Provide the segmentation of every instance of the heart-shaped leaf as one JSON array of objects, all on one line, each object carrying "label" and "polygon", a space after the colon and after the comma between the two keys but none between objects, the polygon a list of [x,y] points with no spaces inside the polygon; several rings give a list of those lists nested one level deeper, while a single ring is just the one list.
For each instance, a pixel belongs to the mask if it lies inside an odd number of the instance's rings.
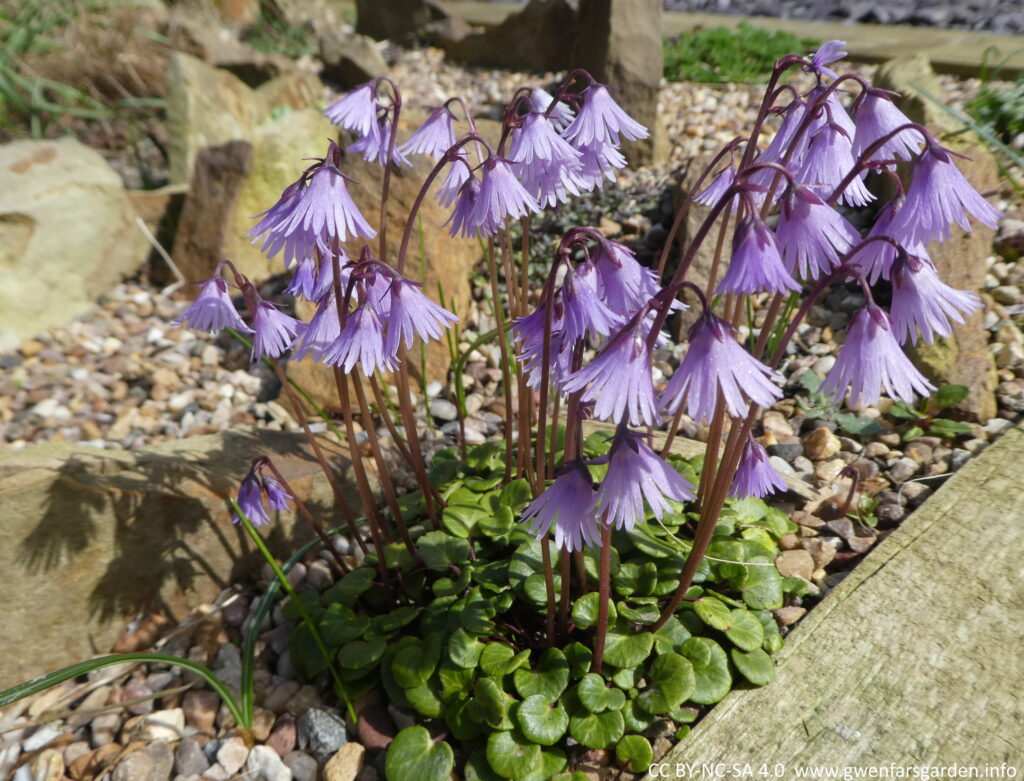
[{"label": "heart-shaped leaf", "polygon": [[364,669],[376,664],[382,656],[386,647],[386,641],[382,638],[376,638],[370,641],[360,640],[352,641],[341,648],[337,655],[338,662],[342,667],[353,670]]},{"label": "heart-shaped leaf", "polygon": [[498,503],[511,509],[512,513],[517,513],[525,507],[533,498],[529,484],[524,478],[519,478],[506,483],[503,487],[497,499]]},{"label": "heart-shaped leaf", "polygon": [[573,642],[566,646],[564,650],[569,666],[571,680],[577,680],[589,671],[592,661],[593,654],[589,648],[581,643],[577,642]]},{"label": "heart-shaped leaf", "polygon": [[654,722],[656,717],[652,715],[639,706],[636,700],[629,700],[624,708],[620,711],[623,716],[626,729],[632,732],[640,733],[649,729]]},{"label": "heart-shaped leaf", "polygon": [[436,571],[443,571],[448,569],[452,566],[460,566],[469,556],[469,544],[467,540],[460,537],[455,537],[443,531],[431,531],[420,537],[416,542],[416,546],[419,551],[425,565],[430,569]]},{"label": "heart-shaped leaf", "polygon": [[762,558],[752,562],[753,566],[748,565],[740,587],[744,601],[749,608],[756,610],[773,610],[782,607],[783,596],[782,577],[768,558]]},{"label": "heart-shaped leaf", "polygon": [[698,704],[710,704],[720,701],[731,688],[732,680],[725,652],[717,642],[705,637],[691,637],[680,646],[680,653],[689,660],[692,666],[695,680],[695,689],[689,699]]},{"label": "heart-shaped leaf", "polygon": [[569,683],[569,664],[564,652],[557,648],[549,648],[541,656],[534,669],[525,666],[514,670],[514,681],[516,689],[523,698],[541,694],[550,702],[556,701]]},{"label": "heart-shaped leaf", "polygon": [[482,723],[473,717],[470,711],[471,700],[460,699],[449,704],[444,711],[444,717],[453,737],[457,740],[464,741],[474,740],[482,735],[484,731]]},{"label": "heart-shaped leaf", "polygon": [[358,615],[347,605],[337,602],[328,606],[321,619],[320,628],[321,637],[327,645],[339,646],[361,637],[370,626],[370,620],[367,616]]},{"label": "heart-shaped leaf", "polygon": [[481,654],[479,666],[486,675],[500,677],[510,673],[529,662],[529,650],[522,651],[517,654],[508,646],[497,642],[493,642],[486,645]]},{"label": "heart-shaped leaf", "polygon": [[588,748],[599,749],[607,748],[617,742],[624,735],[624,721],[620,711],[606,711],[602,713],[570,718],[570,734],[578,742]]},{"label": "heart-shaped leaf", "polygon": [[517,707],[515,720],[524,736],[535,743],[547,746],[554,745],[565,733],[569,723],[569,716],[564,708],[556,705],[542,695],[537,694],[526,697]]},{"label": "heart-shaped leaf", "polygon": [[404,688],[408,689],[420,686],[428,680],[436,668],[438,660],[438,654],[421,642],[402,649],[394,658],[392,665],[392,671],[395,681]]},{"label": "heart-shaped leaf", "polygon": [[616,745],[616,759],[634,773],[643,773],[648,769],[653,759],[653,750],[649,741],[641,735],[631,735],[622,738]]},{"label": "heart-shaped leaf", "polygon": [[581,704],[591,713],[600,713],[604,711],[621,709],[625,703],[625,695],[620,689],[607,687],[605,680],[599,674],[589,673],[582,678],[577,686],[577,695]]},{"label": "heart-shaped leaf", "polygon": [[508,720],[508,710],[512,700],[501,688],[495,680],[490,678],[477,679],[474,685],[474,696],[473,701],[477,707],[482,718],[489,724],[499,729],[511,728],[511,724]]},{"label": "heart-shaped leaf", "polygon": [[[578,628],[586,629],[592,627],[597,623],[599,612],[599,593],[591,592],[575,600],[572,610],[572,619]],[[609,599],[608,604],[608,619],[610,623],[614,622],[617,615],[614,603]]]},{"label": "heart-shaped leaf", "polygon": [[643,663],[650,654],[654,640],[653,635],[647,631],[633,632],[625,622],[619,621],[614,629],[607,632],[604,662],[619,668],[634,667]]},{"label": "heart-shaped leaf", "polygon": [[405,626],[415,619],[421,610],[416,607],[407,605],[395,609],[385,615],[377,617],[373,622],[374,628],[383,634],[391,634]]},{"label": "heart-shaped leaf", "polygon": [[[539,606],[546,605],[548,600],[546,576],[542,573],[534,573],[527,578],[523,584],[523,590],[529,600],[534,604]],[[558,574],[553,577],[553,584],[556,602],[559,596],[561,585],[561,578]]]},{"label": "heart-shaped leaf", "polygon": [[651,665],[647,678],[649,686],[637,699],[638,704],[650,713],[657,715],[668,713],[692,695],[695,689],[695,677],[693,667],[686,657],[673,653],[667,653],[657,657]]},{"label": "heart-shaped leaf", "polygon": [[405,689],[405,695],[409,702],[416,711],[429,718],[438,718],[444,710],[444,706],[440,697],[439,686],[436,678],[416,687]]},{"label": "heart-shaped leaf", "polygon": [[679,646],[692,635],[676,616],[671,616],[666,622],[654,635],[656,652],[660,654],[678,651]]},{"label": "heart-shaped leaf", "polygon": [[369,567],[355,569],[345,575],[322,595],[322,600],[328,604],[339,602],[349,605],[353,604],[361,595],[372,587],[374,579],[374,570]]},{"label": "heart-shaped leaf", "polygon": [[519,779],[529,774],[540,760],[541,749],[539,745],[529,740],[516,729],[492,733],[488,739],[486,755],[491,768],[503,778],[512,779]]},{"label": "heart-shaped leaf", "polygon": [[702,621],[709,626],[720,631],[724,631],[730,627],[732,619],[729,608],[721,601],[715,597],[705,596],[694,603],[695,611]]},{"label": "heart-shaped leaf", "polygon": [[730,655],[736,667],[743,676],[751,683],[758,686],[766,685],[773,680],[775,669],[772,660],[764,650],[758,648],[746,654],[738,649],[732,649]]},{"label": "heart-shaped leaf", "polygon": [[385,773],[388,781],[404,781],[411,778],[424,781],[447,781],[454,768],[454,755],[451,746],[443,741],[434,743],[427,729],[421,726],[412,726],[402,730],[389,745],[385,761]]},{"label": "heart-shaped leaf", "polygon": [[477,525],[477,530],[483,535],[492,539],[503,538],[514,527],[515,519],[513,512],[508,506],[498,505],[493,509],[492,514],[481,519]]},{"label": "heart-shaped leaf", "polygon": [[745,609],[733,609],[731,613],[731,624],[725,631],[726,637],[744,651],[753,651],[761,647],[764,640],[764,629],[759,619],[751,612]]},{"label": "heart-shaped leaf", "polygon": [[763,649],[770,654],[777,653],[783,646],[784,642],[777,623],[771,613],[767,611],[756,611],[754,614],[758,619],[762,626],[764,634]]},{"label": "heart-shaped leaf", "polygon": [[474,669],[477,665],[485,645],[477,639],[466,632],[463,628],[459,627],[450,636],[447,646],[448,656],[456,666],[467,669]]},{"label": "heart-shaped leaf", "polygon": [[475,670],[458,667],[449,659],[444,659],[441,664],[438,671],[438,675],[441,685],[442,697],[447,703],[459,696],[469,695],[475,675]]}]

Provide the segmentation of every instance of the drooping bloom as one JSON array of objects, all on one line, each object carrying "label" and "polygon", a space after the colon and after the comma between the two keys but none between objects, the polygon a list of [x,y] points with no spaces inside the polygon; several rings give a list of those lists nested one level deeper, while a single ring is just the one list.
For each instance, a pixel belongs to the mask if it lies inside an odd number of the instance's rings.
[{"label": "drooping bloom", "polygon": [[460,148],[455,154],[456,159],[449,164],[448,172],[444,180],[437,190],[436,195],[438,201],[442,207],[447,208],[456,200],[463,185],[473,176],[468,163],[468,157],[464,148]]},{"label": "drooping bloom", "polygon": [[270,474],[262,474],[263,487],[266,495],[267,501],[271,508],[277,511],[283,511],[288,509],[288,502],[295,498],[289,493],[288,493],[278,480]]},{"label": "drooping bloom", "polygon": [[202,287],[198,296],[184,311],[174,324],[179,325],[187,322],[190,328],[201,331],[207,331],[212,334],[226,328],[231,328],[244,333],[252,333],[252,329],[243,321],[236,310],[228,293],[228,283],[219,276],[214,276],[200,283]]},{"label": "drooping bloom", "polygon": [[[813,134],[796,177],[797,181],[818,191],[826,199],[855,166],[850,139],[840,127],[828,122]],[[841,202],[854,206],[864,206],[876,198],[863,184],[863,174],[859,174],[847,185],[840,197]]]},{"label": "drooping bloom", "polygon": [[737,498],[751,497],[760,498],[774,492],[787,490],[786,483],[771,464],[766,449],[749,436],[742,453],[741,458],[730,489],[730,496]]},{"label": "drooping bloom", "polygon": [[[756,163],[782,163],[808,110],[807,104],[801,98],[795,98],[785,110],[782,123],[766,149],[756,159]],[[768,188],[779,173],[769,168],[763,168],[756,171],[747,180],[756,186]],[[807,143],[808,133],[804,133],[797,142],[797,146],[789,156],[787,166],[792,170],[797,170],[802,162]]]},{"label": "drooping bloom", "polygon": [[605,180],[612,183],[616,182],[616,171],[625,167],[627,161],[619,149],[612,143],[605,141],[596,141],[590,144],[576,147],[580,153],[581,168],[576,177],[582,189],[589,191],[603,187]]},{"label": "drooping bloom", "polygon": [[334,291],[329,291],[319,302],[315,313],[295,343],[291,360],[300,361],[311,355],[314,361],[323,362],[325,353],[332,347],[339,337],[341,332],[340,323]]},{"label": "drooping bloom", "polygon": [[809,69],[815,72],[826,76],[832,79],[837,78],[837,74],[832,70],[826,66],[845,57],[848,53],[845,51],[846,41],[834,40],[823,43],[819,49],[811,55],[811,61]]},{"label": "drooping bloom", "polygon": [[533,196],[528,193],[512,171],[507,160],[491,157],[482,165],[483,175],[470,219],[473,227],[482,235],[492,235],[504,229],[504,222],[506,218],[518,219],[530,213],[538,213],[540,208]]},{"label": "drooping bloom", "polygon": [[469,176],[459,188],[452,214],[444,225],[449,225],[449,234],[453,237],[457,236],[468,237],[478,235],[479,231],[473,218],[480,191],[480,181],[474,176]]},{"label": "drooping bloom", "polygon": [[715,175],[710,184],[700,192],[694,196],[694,202],[707,206],[711,206],[718,202],[734,184],[736,180],[736,171],[733,165],[729,164]]},{"label": "drooping bloom", "polygon": [[686,413],[696,421],[709,421],[713,414],[720,391],[729,414],[737,418],[747,413],[749,400],[763,407],[768,407],[782,396],[781,390],[772,383],[773,379],[782,379],[777,373],[757,360],[736,341],[731,325],[707,311],[690,329],[688,351],[661,395],[660,405],[673,414],[685,403]]},{"label": "drooping bloom", "polygon": [[648,137],[647,129],[628,115],[612,98],[605,86],[596,83],[589,86],[583,93],[583,104],[574,120],[564,132],[563,137],[579,149],[595,142],[606,142],[618,146],[621,136],[630,141],[642,140]]},{"label": "drooping bloom", "polygon": [[281,312],[276,305],[270,302],[259,300],[253,315],[253,326],[255,334],[253,340],[251,359],[255,360],[263,357],[278,358],[290,347],[296,335],[304,330],[305,324]]},{"label": "drooping bloom", "polygon": [[[904,202],[903,196],[899,196],[887,202],[880,210],[860,249],[850,256],[849,260],[857,265],[872,285],[880,278],[888,280],[892,265],[898,253],[897,247],[887,241],[876,240],[866,241],[874,237],[892,237],[891,228],[892,221]],[[920,245],[908,245],[905,249],[916,254],[924,253],[924,247]]]},{"label": "drooping bloom", "polygon": [[[393,127],[391,121],[386,115],[374,123],[370,132],[348,147],[346,151],[355,154],[361,154],[366,162],[375,162],[380,165],[386,165]],[[413,165],[403,154],[401,146],[396,143],[391,155],[391,163],[397,167]]]},{"label": "drooping bloom", "polygon": [[420,292],[418,283],[402,278],[394,278],[390,286],[390,307],[384,349],[388,355],[396,355],[400,340],[404,340],[407,348],[411,348],[415,334],[425,342],[442,338],[445,329],[458,322],[458,318]]},{"label": "drooping bloom", "polygon": [[613,312],[629,316],[633,314],[659,292],[660,288],[655,271],[640,264],[631,250],[621,243],[607,240],[600,242],[597,252],[593,253],[593,264],[598,276],[598,292]]},{"label": "drooping bloom", "polygon": [[357,364],[368,378],[376,371],[389,372],[395,369],[395,361],[384,349],[383,323],[380,316],[368,299],[347,314],[344,324],[337,339],[322,355],[322,362],[341,368],[348,375]]},{"label": "drooping bloom", "polygon": [[651,375],[650,357],[641,321],[617,333],[591,362],[569,376],[564,385],[565,391],[570,393],[586,389],[581,398],[586,402],[595,402],[594,417],[603,420],[621,421],[627,413],[630,425],[653,425],[658,422],[657,407]]},{"label": "drooping bloom", "polygon": [[323,114],[334,124],[357,133],[361,136],[367,136],[372,130],[377,118],[378,103],[376,97],[376,81],[371,81],[357,87],[326,109]]},{"label": "drooping bloom", "polygon": [[550,120],[558,130],[564,129],[573,121],[574,113],[566,103],[558,101],[548,114],[548,110],[555,98],[542,88],[535,87],[531,90],[530,101],[534,111],[548,116]]},{"label": "drooping bloom", "polygon": [[995,228],[1001,216],[969,183],[953,162],[951,153],[935,144],[930,144],[915,163],[903,208],[897,212],[890,227],[891,235],[901,242],[925,244],[934,239],[945,241],[950,238],[950,226],[955,222],[967,232],[971,231],[968,213],[988,227]]},{"label": "drooping bloom", "polygon": [[312,256],[316,250],[328,255],[333,245],[355,235],[371,240],[376,234],[359,211],[348,192],[344,175],[332,161],[341,156],[332,141],[325,160],[312,171],[286,189],[277,203],[259,216],[260,220],[248,234],[254,241],[266,234],[261,250],[271,258],[283,249],[286,267]]},{"label": "drooping bloom", "polygon": [[428,118],[399,148],[400,152],[405,155],[418,154],[428,155],[438,162],[446,151],[454,145],[456,141],[453,126],[454,117],[449,109],[443,106],[434,109]]},{"label": "drooping bloom", "polygon": [[774,234],[760,218],[755,216],[741,221],[734,234],[732,256],[727,271],[718,286],[716,294],[728,293],[749,294],[759,292],[771,292],[798,291],[801,287],[792,277],[783,264],[779,246]]},{"label": "drooping bloom", "polygon": [[910,403],[916,393],[924,395],[935,389],[913,365],[901,349],[893,334],[889,318],[878,306],[869,305],[854,315],[845,341],[834,365],[820,387],[821,394],[832,395],[838,402],[849,388],[851,406],[871,405],[877,402],[884,390],[889,396]]},{"label": "drooping bloom", "polygon": [[556,290],[553,306],[550,339],[545,340],[545,324],[547,301],[543,298],[535,311],[516,320],[513,326],[513,338],[520,346],[518,359],[523,365],[523,370],[527,375],[527,386],[533,388],[538,388],[541,384],[545,344],[548,344],[548,354],[549,382],[559,385],[571,370],[571,347],[562,336],[564,306],[561,301],[561,292]]},{"label": "drooping bloom", "polygon": [[583,338],[589,334],[606,336],[623,322],[623,317],[611,309],[602,302],[598,290],[598,277],[593,265],[588,263],[583,263],[566,274],[561,291],[563,307],[562,333],[565,340],[570,343]]},{"label": "drooping bloom", "polygon": [[781,247],[783,260],[786,268],[805,280],[818,278],[821,273],[827,273],[839,262],[840,256],[848,252],[860,239],[859,233],[845,218],[808,188],[799,185],[789,190],[781,202],[781,213],[775,235]]},{"label": "drooping bloom", "polygon": [[[318,264],[313,258],[309,258],[296,264],[293,278],[289,285],[284,292],[290,295],[299,296],[313,303],[319,302],[327,293],[333,290],[334,274],[334,267],[333,260],[328,257],[322,257]],[[349,259],[339,247],[340,282],[343,291],[350,275]]]},{"label": "drooping bloom", "polygon": [[587,185],[578,179],[578,172],[582,170],[581,154],[559,135],[550,121],[540,114],[529,114],[523,120],[523,124],[515,133],[509,155],[513,168],[527,192],[535,196],[540,203],[552,206],[567,200],[569,194],[579,195],[581,188]]},{"label": "drooping bloom", "polygon": [[[853,155],[858,158],[871,146],[900,127],[909,124],[910,120],[894,104],[884,90],[868,89],[861,101],[856,114],[856,129],[852,146]],[[871,154],[872,160],[889,160],[900,156],[909,162],[916,156],[922,144],[921,131],[910,128],[898,133]]]},{"label": "drooping bloom", "polygon": [[[270,518],[264,505],[262,481],[254,469],[250,471],[240,484],[237,501],[240,511],[257,527],[263,526],[270,523]],[[237,514],[232,518],[234,523],[240,525],[241,521]]]},{"label": "drooping bloom", "polygon": [[558,476],[548,488],[527,507],[522,516],[523,523],[532,520],[529,531],[541,539],[554,525],[555,545],[570,552],[583,550],[586,546],[598,544],[600,537],[596,513],[596,497],[589,471],[581,464],[575,464]]},{"label": "drooping bloom", "polygon": [[650,448],[641,435],[626,430],[621,436],[616,436],[609,454],[608,470],[598,490],[597,501],[605,523],[612,524],[618,529],[628,531],[644,519],[644,500],[659,521],[671,507],[667,501],[685,502],[694,499],[693,485]]},{"label": "drooping bloom", "polygon": [[909,339],[913,344],[917,343],[919,329],[924,342],[933,343],[935,334],[945,337],[952,333],[951,321],[963,324],[965,315],[976,311],[981,305],[977,296],[970,292],[955,289],[942,282],[933,265],[926,258],[910,256],[903,262],[898,262],[891,276],[893,289],[890,319],[894,335],[901,344]]}]

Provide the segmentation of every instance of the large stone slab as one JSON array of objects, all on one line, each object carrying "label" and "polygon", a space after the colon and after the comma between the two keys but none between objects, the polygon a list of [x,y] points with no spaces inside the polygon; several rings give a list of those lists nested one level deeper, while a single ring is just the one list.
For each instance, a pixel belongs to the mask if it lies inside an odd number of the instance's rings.
[{"label": "large stone slab", "polygon": [[755,767],[785,765],[781,778],[798,778],[798,768],[822,766],[853,769],[894,764],[901,767],[1019,765],[1024,758],[1020,727],[1024,720],[1024,670],[1019,661],[1024,641],[1024,596],[1020,552],[1024,544],[1024,499],[1019,467],[1024,457],[1024,428],[1019,423],[976,459],[969,462],[883,542],[796,627],[778,656],[776,681],[761,689],[732,691],[655,769],[663,777],[676,777],[661,768],[690,763],[750,763]]},{"label": "large stone slab", "polygon": [[[501,4],[502,8],[493,18],[488,9],[486,28],[450,42],[445,48],[447,56],[458,61],[485,66],[544,73],[553,70],[563,70],[573,67],[573,48],[576,37],[576,4],[567,0],[530,0],[525,5]],[[470,19],[458,3],[447,3],[453,11],[476,23],[478,19]]]},{"label": "large stone slab", "polygon": [[[0,516],[3,520],[4,544],[0,546],[0,568],[5,578],[5,603],[0,641],[0,688],[110,649],[128,620],[141,611],[159,610],[179,618],[194,606],[212,600],[222,589],[259,568],[261,560],[242,529],[231,524],[227,497],[234,495],[254,456],[268,454],[314,513],[328,526],[340,524],[330,487],[301,435],[281,432],[233,431],[163,443],[141,451],[100,450],[82,445],[52,443],[0,454]],[[312,535],[293,513],[282,513],[264,532],[275,553],[287,556]],[[323,442],[331,462],[344,477],[349,464],[340,446]],[[359,507],[354,490],[348,494],[353,508]]]},{"label": "large stone slab", "polygon": [[90,310],[98,296],[139,267],[146,257],[146,237],[135,223],[136,215],[118,175],[97,152],[69,137],[55,141],[16,141],[0,146],[0,295],[0,351],[12,350],[23,340]]}]

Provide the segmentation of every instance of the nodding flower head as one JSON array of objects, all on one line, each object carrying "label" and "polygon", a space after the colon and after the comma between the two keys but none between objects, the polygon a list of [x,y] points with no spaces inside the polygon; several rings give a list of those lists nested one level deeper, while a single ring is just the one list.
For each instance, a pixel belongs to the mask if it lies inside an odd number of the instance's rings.
[{"label": "nodding flower head", "polygon": [[716,295],[724,293],[747,294],[762,292],[782,293],[786,291],[800,291],[800,286],[792,277],[783,264],[779,246],[774,232],[756,215],[742,220],[734,232],[732,257],[727,270],[716,291]]},{"label": "nodding flower head", "polygon": [[[876,89],[869,89],[862,98],[856,113],[856,129],[853,140],[852,151],[855,157],[860,158],[867,149],[898,128],[910,124],[910,119],[898,109],[885,91]],[[870,155],[873,160],[890,160],[897,157],[910,161],[918,154],[923,142],[921,132],[913,128],[908,128],[893,136]]]},{"label": "nodding flower head", "polygon": [[739,417],[747,413],[749,400],[766,408],[783,396],[771,380],[782,379],[777,373],[754,358],[735,340],[732,325],[706,311],[691,328],[689,349],[661,396],[660,404],[673,414],[685,403],[686,413],[696,421],[709,421],[713,414],[720,391],[730,416]]},{"label": "nodding flower head", "polygon": [[564,316],[562,330],[564,338],[571,343],[588,335],[599,336],[607,336],[611,330],[623,324],[623,317],[608,307],[601,299],[598,288],[598,277],[593,264],[584,262],[567,273],[561,289],[564,308]]},{"label": "nodding flower head", "polygon": [[371,132],[377,119],[379,104],[377,100],[377,81],[373,80],[355,88],[325,110],[324,115],[334,124],[357,133],[361,136],[366,136]]},{"label": "nodding flower head", "polygon": [[[361,154],[366,162],[375,162],[382,166],[387,164],[389,147],[391,147],[391,136],[393,128],[390,120],[386,115],[375,121],[370,132],[348,147],[346,151],[355,154]],[[413,165],[403,154],[402,147],[396,143],[392,151],[391,162],[397,167]]]},{"label": "nodding flower head", "polygon": [[277,203],[259,216],[259,221],[248,234],[254,241],[266,234],[261,250],[271,258],[283,249],[286,266],[312,256],[316,251],[329,255],[336,244],[354,236],[370,239],[377,235],[359,211],[347,190],[344,175],[336,165],[341,153],[332,141],[326,157],[285,190]]},{"label": "nodding flower head", "polygon": [[889,318],[878,306],[870,305],[855,314],[848,330],[847,337],[834,364],[821,386],[820,391],[840,401],[849,389],[851,406],[870,405],[876,403],[884,390],[890,397],[910,403],[916,394],[926,394],[935,389],[913,365],[901,349],[894,336]]},{"label": "nodding flower head", "polygon": [[512,171],[507,160],[491,157],[482,164],[483,175],[469,220],[478,235],[492,235],[504,229],[506,218],[516,219],[541,211],[538,203],[524,188]]},{"label": "nodding flower head", "polygon": [[833,79],[837,79],[837,74],[827,66],[832,63],[842,59],[848,54],[845,50],[846,41],[833,40],[825,43],[815,52],[810,56],[810,65],[804,68],[810,71]]},{"label": "nodding flower head", "polygon": [[443,156],[456,142],[453,126],[454,117],[447,107],[443,106],[434,109],[421,126],[398,148],[403,155],[420,154],[427,155],[439,162]]},{"label": "nodding flower head", "polygon": [[702,205],[711,206],[718,202],[736,182],[736,170],[732,164],[728,164],[715,175],[710,184],[694,196],[694,201]]},{"label": "nodding flower head", "polygon": [[217,274],[201,283],[200,293],[175,322],[175,325],[188,324],[190,328],[201,331],[206,331],[212,334],[226,328],[231,328],[244,333],[253,333],[252,329],[242,320],[234,306],[228,291],[228,283]]},{"label": "nodding flower head", "polygon": [[376,306],[372,295],[367,295],[355,309],[347,314],[344,325],[338,337],[330,347],[322,351],[321,359],[324,363],[341,368],[347,375],[358,365],[367,377],[378,371],[389,372],[396,368],[395,360],[386,350],[384,344],[384,327],[381,313]]},{"label": "nodding flower head", "polygon": [[578,148],[596,143],[610,143],[617,146],[620,142],[620,137],[633,141],[645,139],[649,135],[646,128],[627,114],[612,98],[606,86],[594,82],[583,92],[583,104],[576,117],[563,134],[564,138]]},{"label": "nodding flower head", "polygon": [[903,243],[925,244],[934,239],[945,241],[950,238],[950,226],[955,222],[967,232],[971,232],[970,215],[986,226],[994,228],[1002,216],[969,183],[954,163],[950,152],[933,143],[928,146],[915,163],[903,206],[896,214],[890,226],[890,235]]},{"label": "nodding flower head", "polygon": [[456,316],[431,300],[421,292],[417,283],[396,276],[391,282],[389,291],[390,307],[387,319],[387,333],[384,347],[385,353],[392,356],[397,354],[400,341],[404,339],[407,349],[412,347],[415,334],[424,342],[441,339],[445,329],[459,321]]},{"label": "nodding flower head", "polygon": [[[828,197],[832,191],[856,165],[853,155],[850,138],[837,124],[827,123],[814,133],[805,152],[802,164],[796,176],[797,181],[817,191],[824,197]],[[840,197],[841,202],[854,206],[864,206],[875,200],[875,196],[869,192],[863,182],[863,174],[859,174],[847,185]]]},{"label": "nodding flower head", "polygon": [[515,171],[527,192],[536,197],[540,203],[553,206],[566,201],[569,195],[579,195],[581,189],[586,189],[586,183],[580,176],[583,167],[581,154],[559,135],[550,121],[541,114],[531,114],[523,118],[522,126],[515,131],[509,157]]},{"label": "nodding flower head", "polygon": [[256,360],[260,358],[278,358],[291,347],[296,336],[302,333],[305,328],[305,324],[281,312],[275,304],[257,298],[256,306],[253,315],[254,334],[251,359]]},{"label": "nodding flower head", "polygon": [[532,521],[530,531],[539,539],[543,538],[554,524],[554,534],[556,547],[570,552],[581,551],[587,546],[596,545],[600,539],[596,510],[596,498],[591,477],[586,467],[581,464],[575,464],[566,468],[543,493],[531,502],[523,513],[522,522]]},{"label": "nodding flower head", "polygon": [[838,211],[827,204],[809,188],[798,186],[789,189],[782,200],[780,217],[775,235],[781,247],[784,264],[789,271],[806,280],[816,279],[823,273],[829,273],[840,261],[840,256],[845,254],[860,241],[860,234]]},{"label": "nodding flower head", "polygon": [[[657,275],[654,270],[640,264],[631,250],[623,244],[610,240],[600,241],[597,251],[593,255],[593,264],[598,276],[598,291],[612,312],[630,316],[660,291]],[[677,309],[683,306],[680,302]]]},{"label": "nodding flower head", "polygon": [[636,524],[644,520],[644,500],[658,521],[672,509],[667,500],[682,502],[695,499],[692,484],[649,447],[643,436],[626,430],[616,436],[609,454],[608,470],[598,490],[599,511],[604,517],[604,522],[626,531],[633,529]]},{"label": "nodding flower head", "polygon": [[730,489],[730,496],[737,498],[753,497],[760,498],[774,492],[787,490],[787,484],[771,464],[766,450],[750,436],[742,451],[741,458]]},{"label": "nodding flower head", "polygon": [[896,262],[891,278],[893,288],[891,310],[891,321],[894,334],[900,343],[905,343],[909,339],[913,344],[917,343],[919,329],[924,342],[933,343],[935,333],[946,338],[953,332],[951,322],[964,323],[964,316],[978,310],[981,304],[977,296],[971,292],[957,290],[942,282],[931,262],[925,257],[908,256],[905,260]]},{"label": "nodding flower head", "polygon": [[534,87],[530,93],[530,102],[534,111],[546,115],[558,131],[568,126],[573,121],[574,113],[566,103],[559,101],[548,111],[555,98],[546,91],[538,87]]},{"label": "nodding flower head", "polygon": [[[257,527],[269,524],[270,520],[267,507],[278,512],[288,510],[290,500],[294,498],[275,477],[269,459],[262,456],[253,460],[250,470],[240,484],[237,500],[238,507],[248,520]],[[241,523],[241,519],[235,513],[232,520],[236,525]]]}]

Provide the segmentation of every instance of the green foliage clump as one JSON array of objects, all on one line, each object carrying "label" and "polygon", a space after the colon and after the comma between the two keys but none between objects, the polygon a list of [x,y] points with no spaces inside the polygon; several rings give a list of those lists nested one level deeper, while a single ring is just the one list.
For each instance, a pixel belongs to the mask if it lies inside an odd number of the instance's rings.
[{"label": "green foliage clump", "polygon": [[[567,772],[579,751],[608,748],[622,768],[644,773],[652,760],[652,747],[643,733],[657,722],[673,721],[681,737],[703,708],[722,699],[735,685],[766,685],[774,676],[771,654],[783,643],[770,611],[782,606],[785,592],[799,593],[804,583],[781,577],[774,565],[779,538],[797,528],[783,513],[754,498],[730,502],[724,508],[708,552],[679,611],[654,633],[663,602],[673,593],[691,544],[682,529],[696,519],[679,504],[676,513],[613,535],[608,629],[602,669],[593,669],[593,639],[599,611],[597,547],[584,552],[582,572],[572,568],[571,583],[562,583],[557,551],[553,551],[556,605],[567,586],[567,623],[546,643],[547,592],[542,545],[516,520],[532,497],[526,480],[503,481],[504,445],[493,441],[470,449],[464,462],[451,450],[434,457],[430,476],[447,503],[437,529],[415,514],[416,500],[405,500],[417,557],[398,542],[383,549],[387,565],[403,573],[389,592],[380,581],[374,555],[322,595],[301,594],[302,608],[311,615],[352,696],[379,688],[394,705],[418,713],[419,723],[399,732],[384,762],[389,779],[446,780],[457,763],[468,779],[549,779]],[[305,624],[293,634],[292,655],[306,676],[315,677],[327,666]],[[610,435],[598,432],[585,441],[585,455],[591,460],[608,451]],[[671,459],[675,468],[696,483],[700,460]],[[286,602],[284,615],[298,618],[298,606]]]},{"label": "green foliage clump", "polygon": [[980,90],[978,96],[967,105],[968,111],[981,126],[998,137],[1007,144],[1024,132],[1024,77],[1019,77],[1015,83],[1007,87],[996,87],[987,83]]},{"label": "green foliage clump", "polygon": [[889,415],[901,421],[906,421],[908,426],[902,435],[903,441],[909,441],[926,434],[946,439],[951,439],[963,434],[969,434],[972,429],[968,424],[938,416],[940,412],[964,400],[971,390],[966,386],[951,384],[942,387],[929,397],[920,401],[916,406],[898,400],[889,411]]},{"label": "green foliage clump", "polygon": [[290,24],[286,21],[261,12],[256,21],[242,36],[243,41],[259,52],[281,54],[292,59],[315,53],[314,36],[310,35],[303,27]]},{"label": "green foliage clump", "polygon": [[712,83],[744,83],[762,81],[769,75],[776,60],[788,54],[816,48],[819,42],[810,39],[803,39],[784,31],[769,32],[742,21],[735,30],[724,27],[709,29],[699,29],[664,42],[664,77],[670,81],[688,81]]}]

